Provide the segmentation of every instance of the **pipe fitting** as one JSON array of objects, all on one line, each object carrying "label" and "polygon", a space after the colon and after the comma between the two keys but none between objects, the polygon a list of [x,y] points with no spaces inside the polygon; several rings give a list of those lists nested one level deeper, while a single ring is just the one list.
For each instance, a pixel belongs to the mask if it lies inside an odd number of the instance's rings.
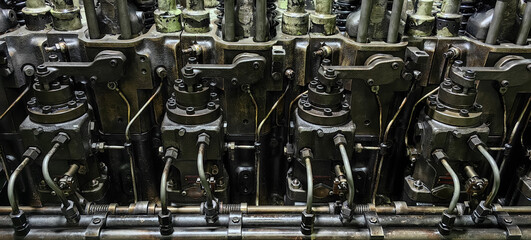
[{"label": "pipe fitting", "polygon": [[61,206],[61,210],[66,218],[68,223],[74,224],[79,222],[80,218],[80,214],[78,210],[75,206],[72,200],[67,200],[68,204],[66,207],[63,203]]},{"label": "pipe fitting", "polygon": [[311,235],[313,232],[314,226],[315,214],[311,213],[308,213],[305,209],[302,213],[301,218],[301,225],[300,230],[302,234],[307,235]]},{"label": "pipe fitting", "polygon": [[202,143],[206,144],[208,146],[210,143],[210,137],[209,135],[205,133],[202,133],[198,135],[197,145],[198,143],[198,145]]},{"label": "pipe fitting", "polygon": [[343,145],[347,144],[347,142],[345,136],[342,134],[337,134],[337,135],[333,137],[335,146]]},{"label": "pipe fitting", "polygon": [[165,236],[167,235],[171,235],[174,231],[173,227],[172,216],[171,212],[167,211],[169,212],[163,213],[161,210],[158,215],[158,219],[160,227],[160,233]]},{"label": "pipe fitting", "polygon": [[11,219],[13,224],[13,228],[16,236],[26,236],[30,230],[30,227],[25,214],[24,211],[20,210],[16,213],[11,212],[9,215]]},{"label": "pipe fitting", "polygon": [[456,215],[448,213],[448,212],[449,211],[445,210],[442,215],[442,218],[440,222],[439,221],[438,229],[439,233],[443,235],[448,235],[450,234],[455,222],[456,216]]},{"label": "pipe fitting", "polygon": [[484,147],[486,146],[482,140],[476,135],[472,135],[467,142],[469,146],[472,150],[477,150],[478,146],[482,146]]},{"label": "pipe fitting", "polygon": [[21,159],[28,158],[33,161],[37,159],[37,157],[41,154],[41,150],[36,147],[28,147],[28,148],[23,154]]},{"label": "pipe fitting", "polygon": [[69,135],[63,132],[61,132],[57,134],[52,141],[53,144],[58,143],[62,145],[68,142],[69,142],[70,138]]},{"label": "pipe fitting", "polygon": [[479,224],[483,222],[485,222],[484,221],[488,215],[492,213],[492,209],[488,207],[485,206],[485,201],[481,201],[480,203],[471,215],[472,219],[475,224]]},{"label": "pipe fitting", "polygon": [[213,224],[217,222],[219,219],[219,205],[216,199],[211,200],[211,204],[206,203],[208,202],[202,203],[202,212],[204,213],[206,222],[209,224]]}]

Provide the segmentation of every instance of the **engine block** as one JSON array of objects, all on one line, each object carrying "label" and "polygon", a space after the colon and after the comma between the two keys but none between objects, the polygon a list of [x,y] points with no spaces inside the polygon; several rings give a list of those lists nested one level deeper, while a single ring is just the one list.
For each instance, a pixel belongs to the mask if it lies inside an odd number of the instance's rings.
[{"label": "engine block", "polygon": [[519,0],[350,0],[178,0],[96,0],[70,1],[21,0],[0,2],[0,238],[5,239],[311,239],[447,239],[531,239],[531,134],[528,125],[531,115],[531,1]]}]

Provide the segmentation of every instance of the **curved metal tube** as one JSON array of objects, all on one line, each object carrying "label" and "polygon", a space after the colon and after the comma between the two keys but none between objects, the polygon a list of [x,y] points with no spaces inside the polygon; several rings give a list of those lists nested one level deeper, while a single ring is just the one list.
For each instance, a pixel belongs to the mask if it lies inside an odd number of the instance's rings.
[{"label": "curved metal tube", "polygon": [[205,190],[207,199],[206,204],[210,207],[212,206],[212,202],[213,198],[209,183],[207,180],[206,175],[204,169],[204,165],[203,163],[204,159],[204,155],[206,155],[206,144],[204,143],[200,143],[198,153],[197,160],[197,164],[198,172],[201,184]]},{"label": "curved metal tube", "polygon": [[354,179],[347,152],[345,148],[344,144],[339,144],[339,148],[343,162],[346,174],[348,186],[349,188],[348,196],[347,200],[348,206],[352,208],[354,203],[355,189],[354,183]]},{"label": "curved metal tube", "polygon": [[8,198],[12,209],[12,213],[15,214],[19,213],[19,207],[17,201],[17,195],[16,197],[14,186],[15,188],[15,183],[19,174],[30,161],[30,158],[26,157],[13,172],[9,179],[8,186]]},{"label": "curved metal tube", "polygon": [[495,160],[494,159],[482,145],[478,145],[477,147],[481,154],[486,158],[490,165],[492,169],[494,182],[493,187],[485,202],[485,206],[490,207],[499,189],[500,183],[500,172],[497,165]]},{"label": "curved metal tube", "polygon": [[313,175],[312,171],[311,158],[306,156],[305,161],[307,176],[307,195],[306,212],[308,213],[312,213],[313,199],[313,188],[314,190],[313,181]]},{"label": "curved metal tube", "polygon": [[64,193],[55,183],[51,177],[49,171],[49,163],[51,159],[62,144],[60,143],[55,143],[54,145],[46,155],[43,160],[42,165],[42,172],[44,179],[47,184],[57,195],[59,199],[60,199],[64,206],[68,206],[69,204],[67,199]]},{"label": "curved metal tube", "polygon": [[455,211],[460,195],[460,184],[459,179],[456,173],[455,172],[445,159],[442,159],[441,162],[446,170],[449,172],[452,178],[454,185],[454,190],[452,198],[450,204],[448,208],[448,213],[452,213]]},{"label": "curved metal tube", "polygon": [[166,190],[167,180],[171,167],[173,159],[172,157],[166,157],[166,161],[164,169],[161,178],[160,188],[160,192],[161,210],[164,215],[168,212],[167,203],[167,192]]}]

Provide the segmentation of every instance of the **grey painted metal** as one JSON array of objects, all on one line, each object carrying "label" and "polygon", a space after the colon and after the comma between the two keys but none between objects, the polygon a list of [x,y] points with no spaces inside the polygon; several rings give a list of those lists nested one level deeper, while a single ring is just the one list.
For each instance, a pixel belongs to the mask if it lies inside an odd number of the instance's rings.
[{"label": "grey painted metal", "polygon": [[508,5],[507,0],[498,0],[495,6],[494,13],[489,29],[485,43],[490,44],[496,44],[498,38],[500,34],[503,17],[503,14]]},{"label": "grey painted metal", "polygon": [[387,43],[397,43],[398,41],[398,34],[400,25],[402,10],[404,4],[404,0],[394,0],[393,2],[391,15],[388,32],[387,39]]}]

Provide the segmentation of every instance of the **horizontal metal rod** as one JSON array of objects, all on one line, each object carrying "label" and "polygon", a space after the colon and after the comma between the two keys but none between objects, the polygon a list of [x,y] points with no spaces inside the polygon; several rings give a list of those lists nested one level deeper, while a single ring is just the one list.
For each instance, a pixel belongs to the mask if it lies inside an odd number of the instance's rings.
[{"label": "horizontal metal rod", "polygon": [[[301,225],[301,214],[243,214],[241,221],[243,227],[296,227]],[[441,219],[441,215],[378,215],[378,223],[384,227],[437,227]],[[157,227],[159,226],[158,216],[154,215],[109,215],[106,220],[105,228],[109,229]],[[29,215],[28,220],[33,228],[64,228],[68,227],[77,228],[85,228],[90,225],[93,219],[93,215],[82,215],[78,224],[73,225],[67,222],[63,215]],[[219,220],[213,224],[208,224],[205,219],[205,216],[200,214],[183,214],[179,215],[173,215],[173,226],[178,227],[202,227],[227,226],[229,222],[229,215],[225,214],[219,215]],[[315,226],[328,227],[341,227],[345,226],[356,227],[362,227],[366,226],[366,220],[364,215],[355,215],[350,223],[343,223],[338,215],[326,214],[317,214],[315,217]],[[498,226],[496,217],[490,214],[482,224],[475,224],[469,215],[456,216],[455,227],[494,227]],[[519,226],[531,226],[531,215],[510,215],[513,223]],[[12,228],[12,221],[9,215],[0,215],[0,228]]]},{"label": "horizontal metal rod", "polygon": [[[446,236],[439,234],[436,227],[421,227],[404,229],[394,227],[390,228],[383,228],[384,239],[451,239],[455,238],[464,239],[505,239],[507,235],[504,229],[495,227],[489,228],[468,228],[455,231]],[[299,226],[294,227],[274,227],[252,228],[243,228],[234,236],[235,231],[231,231],[231,236],[243,239],[303,239],[303,235],[300,231]],[[168,239],[227,239],[229,231],[227,227],[210,227],[206,228],[175,228],[172,235],[167,236]],[[368,228],[353,228],[343,227],[325,228],[316,226],[311,238],[320,239],[335,239],[339,238],[344,239],[369,239],[371,236]],[[161,238],[159,227],[149,227],[151,228],[133,229],[101,229],[99,237],[103,240],[116,239],[146,239]],[[24,239],[68,239],[73,240],[80,239],[85,239],[86,229],[73,228],[65,229],[39,229],[33,228]],[[16,239],[12,229],[0,229],[0,237],[3,239]],[[531,229],[526,227],[520,227],[523,239],[531,238]]]},{"label": "horizontal metal rod", "polygon": [[[398,208],[392,205],[375,206],[369,206],[366,208],[379,214],[396,214],[400,215],[407,214],[440,214],[448,207],[440,206],[408,206],[399,204]],[[300,213],[307,207],[303,206],[279,206],[273,205],[269,206],[265,205],[260,206],[248,205],[248,206],[237,204],[241,206],[237,209],[243,213],[254,214],[279,213]],[[59,206],[34,207],[26,206],[20,206],[20,209],[29,214],[42,215],[48,215],[61,214],[61,210]],[[527,214],[531,214],[531,206],[502,206],[498,204],[493,204],[493,212],[501,212]],[[173,213],[178,214],[200,214],[200,206],[185,206],[179,207],[169,206],[168,210]],[[109,214],[124,215],[132,214],[131,207],[127,206],[118,206],[115,211]],[[313,212],[322,214],[331,213],[331,210],[329,206],[313,206]],[[0,206],[0,215],[10,214],[11,208],[8,206]],[[154,213],[157,213],[162,209],[158,206],[154,208]],[[228,209],[225,212],[222,204],[221,211],[223,213],[229,213]],[[398,204],[403,202],[394,202]]]}]

